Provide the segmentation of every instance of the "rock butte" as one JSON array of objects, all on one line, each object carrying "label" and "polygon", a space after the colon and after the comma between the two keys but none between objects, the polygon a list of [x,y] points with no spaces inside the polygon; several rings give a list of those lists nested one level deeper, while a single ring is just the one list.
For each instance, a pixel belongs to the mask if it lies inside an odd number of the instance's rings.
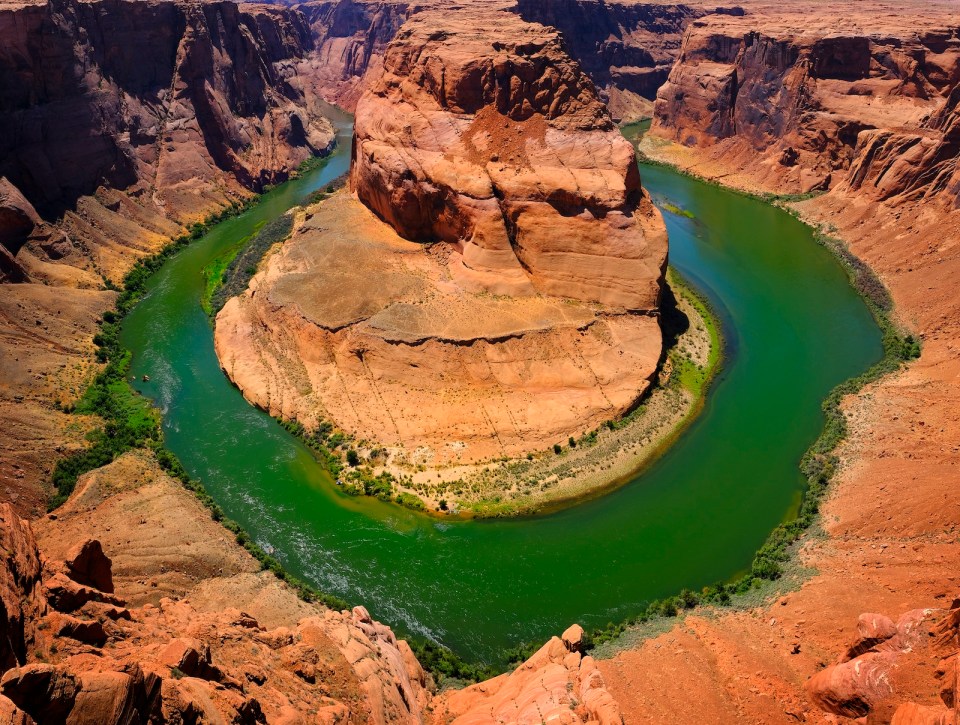
[{"label": "rock butte", "polygon": [[562,49],[556,32],[500,11],[469,8],[449,15],[423,11],[407,22],[386,50],[382,76],[358,102],[351,179],[355,196],[342,193],[316,207],[254,281],[248,293],[229,302],[217,318],[216,343],[221,364],[249,400],[273,413],[311,424],[326,418],[360,439],[387,446],[403,460],[427,463],[474,462],[544,449],[620,415],[645,391],[660,359],[661,338],[656,313],[666,257],[666,234],[661,217],[641,188],[633,153],[596,97],[592,83]]}]

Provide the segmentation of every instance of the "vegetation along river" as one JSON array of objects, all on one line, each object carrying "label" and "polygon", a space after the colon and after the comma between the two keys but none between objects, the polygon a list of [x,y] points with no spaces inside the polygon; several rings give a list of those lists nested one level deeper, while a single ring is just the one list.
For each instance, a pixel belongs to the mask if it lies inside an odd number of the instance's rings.
[{"label": "vegetation along river", "polygon": [[147,297],[125,318],[121,342],[132,351],[136,387],[160,406],[167,445],[233,519],[292,571],[323,590],[368,607],[374,616],[404,633],[431,637],[470,659],[492,659],[505,647],[557,633],[575,620],[590,628],[633,616],[646,608],[648,601],[729,578],[748,567],[754,553],[777,524],[795,512],[804,486],[797,462],[822,428],[821,402],[833,386],[862,371],[882,356],[880,331],[835,258],[815,242],[811,230],[781,210],[658,167],[642,167],[643,182],[662,209],[683,209],[686,214],[664,213],[670,237],[670,263],[711,301],[720,319],[727,346],[725,360],[701,414],[662,457],[626,485],[606,495],[553,513],[532,518],[453,522],[432,518],[368,498],[350,498],[341,493],[305,447],[264,413],[251,407],[221,372],[214,352],[211,323],[199,304],[204,287],[203,269],[241,239],[348,170],[351,118],[343,116],[338,149],[322,166],[264,195],[257,206],[221,224],[173,258],[152,278]]}]

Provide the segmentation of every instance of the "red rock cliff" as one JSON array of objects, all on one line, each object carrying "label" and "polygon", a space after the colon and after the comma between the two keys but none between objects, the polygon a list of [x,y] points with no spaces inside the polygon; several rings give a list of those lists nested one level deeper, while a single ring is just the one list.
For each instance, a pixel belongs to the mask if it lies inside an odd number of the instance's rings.
[{"label": "red rock cliff", "polygon": [[133,3],[126,0],[55,0],[44,4],[0,7],[0,171],[42,214],[58,215],[101,186],[144,191],[167,213],[178,218],[200,215],[225,199],[215,186],[255,188],[277,181],[307,157],[328,147],[332,137],[329,124],[306,106],[292,65],[313,46],[309,28],[300,13],[286,9],[221,2],[190,3],[160,0]]},{"label": "red rock cliff", "polygon": [[382,77],[358,102],[351,182],[361,200],[409,240],[453,243],[452,274],[464,287],[514,295],[545,294],[600,302],[637,310],[656,309],[666,254],[666,232],[656,210],[641,188],[633,150],[616,129],[588,77],[564,51],[557,31],[518,20],[502,12],[477,9],[452,15],[424,11],[408,21],[387,50]]},{"label": "red rock cliff", "polygon": [[[941,172],[944,159],[952,157],[951,118],[957,99],[950,93],[958,81],[956,69],[956,28],[942,15],[912,10],[908,21],[882,16],[873,20],[868,33],[853,19],[829,12],[814,17],[789,8],[782,13],[757,11],[738,17],[713,15],[693,22],[687,30],[678,61],[657,97],[654,134],[691,146],[712,147],[712,156],[748,171],[763,184],[778,191],[805,192],[844,184],[852,188],[879,183],[878,196],[892,196],[928,183]],[[904,154],[893,174],[884,173]]]},{"label": "red rock cliff", "polygon": [[306,3],[297,7],[309,21],[314,38],[315,49],[304,64],[304,74],[312,79],[319,93],[325,98],[348,110],[353,110],[366,85],[379,75],[385,49],[409,15],[419,9],[402,0],[393,2],[380,0],[319,0]]},{"label": "red rock cliff", "polygon": [[704,15],[709,10],[698,3],[684,4],[667,4],[655,2],[623,2],[598,0],[518,0],[516,11],[526,20],[552,26],[560,30],[570,53],[590,76],[599,89],[615,118],[645,115],[651,108],[644,100],[652,101],[661,85],[665,82],[678,54],[684,30],[691,21]]}]

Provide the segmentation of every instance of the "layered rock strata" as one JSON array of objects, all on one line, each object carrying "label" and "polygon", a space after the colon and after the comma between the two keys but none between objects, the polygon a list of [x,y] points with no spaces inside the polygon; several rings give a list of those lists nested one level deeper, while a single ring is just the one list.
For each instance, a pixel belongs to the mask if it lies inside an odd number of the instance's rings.
[{"label": "layered rock strata", "polygon": [[300,75],[310,79],[318,93],[328,100],[352,112],[366,87],[379,76],[386,47],[409,16],[421,8],[420,4],[412,4],[403,0],[311,0],[297,7],[309,23],[313,34],[315,48],[300,65]]},{"label": "layered rock strata", "polygon": [[[518,14],[523,20],[554,27],[562,33],[567,50],[594,82],[614,119],[628,121],[651,116],[656,92],[666,79],[679,51],[684,30],[691,21],[711,12],[739,13],[743,10],[735,4],[728,7],[695,1],[683,4],[660,2],[630,2],[583,0],[519,0],[516,4],[500,3],[505,10]],[[386,48],[406,19],[423,10],[442,9],[436,2],[412,3],[402,0],[310,0],[296,6],[309,21],[314,33],[316,48],[304,65],[308,70],[301,75],[314,80],[320,95],[352,111],[366,87],[378,80]]]},{"label": "layered rock strata", "polygon": [[656,312],[666,253],[666,235],[661,218],[640,186],[632,149],[612,124],[587,77],[563,51],[556,32],[500,12],[472,8],[452,16],[423,11],[410,20],[387,50],[383,75],[358,104],[351,181],[356,197],[342,193],[314,208],[243,296],[227,303],[217,320],[216,343],[222,366],[250,400],[272,413],[312,424],[328,419],[360,439],[386,446],[404,463],[467,463],[549,447],[623,413],[643,394],[657,365],[661,344]]},{"label": "layered rock strata", "polygon": [[595,83],[614,118],[628,120],[649,116],[658,90],[666,80],[679,51],[684,31],[691,21],[717,9],[697,2],[682,4],[581,0],[518,0],[516,10],[525,20],[555,27],[562,33],[569,52],[581,65]]},{"label": "layered rock strata", "polygon": [[[881,187],[871,194],[885,197],[917,191],[920,184],[943,188],[948,182],[933,165],[947,163],[956,155],[949,129],[957,81],[957,24],[946,6],[907,6],[902,17],[891,17],[878,7],[866,30],[864,17],[827,9],[812,16],[798,3],[789,3],[778,10],[758,3],[741,16],[711,15],[692,23],[685,35],[677,63],[657,96],[653,134],[691,146],[709,149],[708,156],[727,167],[748,172],[754,181],[781,192],[801,193],[843,186],[856,190],[864,185]],[[896,157],[898,166],[886,173]]]},{"label": "layered rock strata", "polygon": [[137,259],[156,252],[183,227],[267,184],[282,180],[305,159],[330,147],[334,134],[318,99],[295,67],[314,48],[310,29],[302,14],[288,9],[219,2],[60,0],[47,3],[5,3],[0,8],[0,283],[0,303],[0,359],[4,372],[0,387],[0,415],[8,424],[0,448],[0,473],[5,483],[5,497],[22,512],[39,513],[49,490],[48,477],[53,460],[82,444],[86,424],[59,412],[85,390],[95,362],[92,340],[98,318],[116,298],[107,283],[118,284]]},{"label": "layered rock strata", "polygon": [[465,289],[518,296],[537,293],[603,303],[639,311],[656,309],[666,249],[666,234],[658,213],[642,190],[631,146],[620,136],[587,77],[565,51],[555,30],[515,20],[505,13],[475,11],[455,15],[424,12],[411,18],[388,49],[381,78],[358,103],[350,184],[360,200],[404,237],[421,242],[445,242],[451,245],[450,275]]},{"label": "layered rock strata", "polygon": [[4,6],[0,11],[0,173],[45,215],[58,216],[103,185],[115,189],[135,188],[173,217],[193,218],[230,199],[224,191],[255,188],[278,180],[312,154],[325,150],[332,140],[330,124],[305,102],[294,65],[313,45],[310,30],[301,14],[283,9],[222,2],[184,3],[162,0],[145,2],[60,0],[48,3]]}]

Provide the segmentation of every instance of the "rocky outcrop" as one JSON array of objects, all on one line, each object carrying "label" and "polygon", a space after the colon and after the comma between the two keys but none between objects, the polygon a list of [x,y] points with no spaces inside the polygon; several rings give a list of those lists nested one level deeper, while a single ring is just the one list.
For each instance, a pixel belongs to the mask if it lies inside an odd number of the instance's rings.
[{"label": "rocky outcrop", "polygon": [[[824,711],[847,718],[875,717],[903,725],[911,723],[935,725],[940,722],[956,722],[956,691],[957,625],[960,620],[960,608],[947,612],[932,610],[916,610],[904,613],[892,627],[892,621],[881,615],[862,615],[858,623],[858,639],[842,661],[821,671],[807,682],[806,689],[812,701]],[[943,680],[939,702],[922,704],[902,701],[930,689],[917,681],[917,670],[922,669],[926,659],[917,655],[924,649],[933,650],[927,655],[939,655],[940,663],[934,670],[927,669],[926,675],[930,681]],[[910,692],[919,686],[919,692]]]},{"label": "rocky outcrop", "polygon": [[563,638],[553,637],[528,660],[514,671],[457,692],[446,693],[435,707],[435,721],[461,723],[514,723],[528,725],[553,721],[588,722],[600,725],[622,725],[623,720],[619,707],[607,691],[593,658],[581,654],[579,638],[583,630],[576,625],[565,633]]},{"label": "rocky outcrop", "polygon": [[556,32],[501,11],[471,6],[452,15],[423,10],[407,23],[387,50],[383,76],[358,104],[351,181],[356,197],[341,193],[309,210],[283,248],[269,260],[246,294],[227,303],[218,317],[215,340],[222,366],[251,401],[275,414],[315,425],[323,419],[389,453],[378,460],[398,467],[465,465],[547,449],[625,412],[647,388],[658,363],[661,341],[656,314],[666,254],[666,235],[662,220],[641,187],[632,149],[615,128],[586,76],[564,52]]},{"label": "rocky outcrop", "polygon": [[[955,156],[948,142],[952,88],[958,77],[955,7],[945,2],[905,2],[893,14],[886,3],[870,1],[834,8],[799,0],[783,3],[748,2],[744,18],[703,17],[689,26],[682,55],[660,97],[653,134],[640,146],[647,154],[719,183],[758,192],[782,194],[823,187],[824,193],[789,204],[801,217],[836,237],[880,276],[892,295],[896,317],[924,341],[921,359],[843,401],[849,439],[838,451],[842,467],[821,510],[825,539],[812,538],[800,548],[800,562],[818,572],[797,591],[747,613],[725,613],[717,619],[690,617],[670,632],[599,664],[612,694],[640,722],[833,722],[843,717],[823,710],[801,684],[817,677],[815,694],[830,706],[868,713],[865,722],[954,722],[953,705],[936,693],[953,682],[950,665],[953,649],[935,643],[937,623],[957,590],[957,511],[945,506],[960,459],[960,433],[957,347],[960,336],[960,303],[955,292],[960,259],[953,251],[960,227],[950,180]],[[892,621],[863,611],[903,612],[918,607],[937,609],[913,651],[896,651],[894,668],[884,668]],[[698,683],[695,702],[684,698],[688,682]]]},{"label": "rocky outcrop", "polygon": [[[18,518],[9,504],[0,509],[0,536],[8,555],[0,576],[0,598],[6,616],[0,618],[0,639],[5,646],[0,684],[0,709],[11,722],[57,723],[238,722],[296,722],[296,713],[315,713],[318,722],[421,723],[433,686],[406,644],[362,610],[335,612],[299,601],[294,591],[269,574],[259,573],[259,566],[184,488],[164,474],[147,454],[129,454],[82,480],[75,496],[56,517],[39,522],[45,553],[41,555],[29,523]],[[145,601],[135,579],[128,576],[131,558],[145,564],[144,554],[150,555],[149,568],[136,573],[180,583],[178,591],[152,591]],[[170,537],[172,523],[203,543],[193,563],[180,548],[158,549],[151,537]],[[122,568],[114,582],[112,562],[99,538],[73,544],[71,532],[79,526],[89,534],[123,542],[123,549],[113,553]],[[216,562],[215,571],[184,586],[200,563]],[[135,509],[140,524],[135,530],[125,527]],[[230,592],[228,605],[216,600],[224,588]]]},{"label": "rocky outcrop", "polygon": [[446,242],[452,246],[451,273],[463,288],[517,296],[538,293],[608,304],[634,310],[654,310],[657,304],[666,252],[666,234],[658,213],[642,190],[632,149],[612,123],[587,76],[566,54],[555,30],[515,20],[502,11],[474,11],[453,16],[425,11],[411,18],[388,49],[381,78],[358,103],[351,182],[357,197],[405,238],[422,242]]},{"label": "rocky outcrop", "polygon": [[[582,0],[520,0],[514,5],[504,4],[506,9],[519,15],[523,20],[553,27],[562,33],[567,51],[592,79],[615,120],[632,120],[650,115],[656,92],[666,79],[679,50],[683,32],[689,22],[710,12],[742,12],[738,7],[724,8],[702,3],[675,4]],[[442,9],[437,3],[410,3],[403,0],[312,0],[296,6],[311,23],[317,47],[304,65],[310,70],[302,74],[314,81],[319,92],[326,98],[352,111],[366,87],[378,80],[386,48],[407,18],[421,10]]]},{"label": "rocky outcrop", "polygon": [[[110,465],[82,478],[74,495],[57,514],[37,522],[42,553],[29,523],[17,517],[10,505],[0,506],[0,538],[7,555],[0,573],[0,641],[4,645],[0,675],[0,721],[14,725],[66,723],[109,725],[164,722],[316,723],[435,724],[503,722],[540,723],[540,712],[562,715],[565,722],[621,723],[620,715],[591,659],[580,654],[582,629],[574,625],[560,639],[554,638],[515,672],[465,690],[437,694],[431,676],[423,671],[409,646],[362,607],[337,612],[299,600],[292,589],[261,568],[180,484],[164,474],[148,452],[126,453]],[[69,585],[93,593],[89,599],[67,615],[57,594]],[[77,530],[98,537],[77,544],[72,541]],[[188,553],[183,547],[184,536],[196,541]],[[117,590],[112,593],[95,588],[94,581]],[[144,588],[138,585],[146,576],[153,584]],[[133,511],[139,525],[128,527]]]}]

